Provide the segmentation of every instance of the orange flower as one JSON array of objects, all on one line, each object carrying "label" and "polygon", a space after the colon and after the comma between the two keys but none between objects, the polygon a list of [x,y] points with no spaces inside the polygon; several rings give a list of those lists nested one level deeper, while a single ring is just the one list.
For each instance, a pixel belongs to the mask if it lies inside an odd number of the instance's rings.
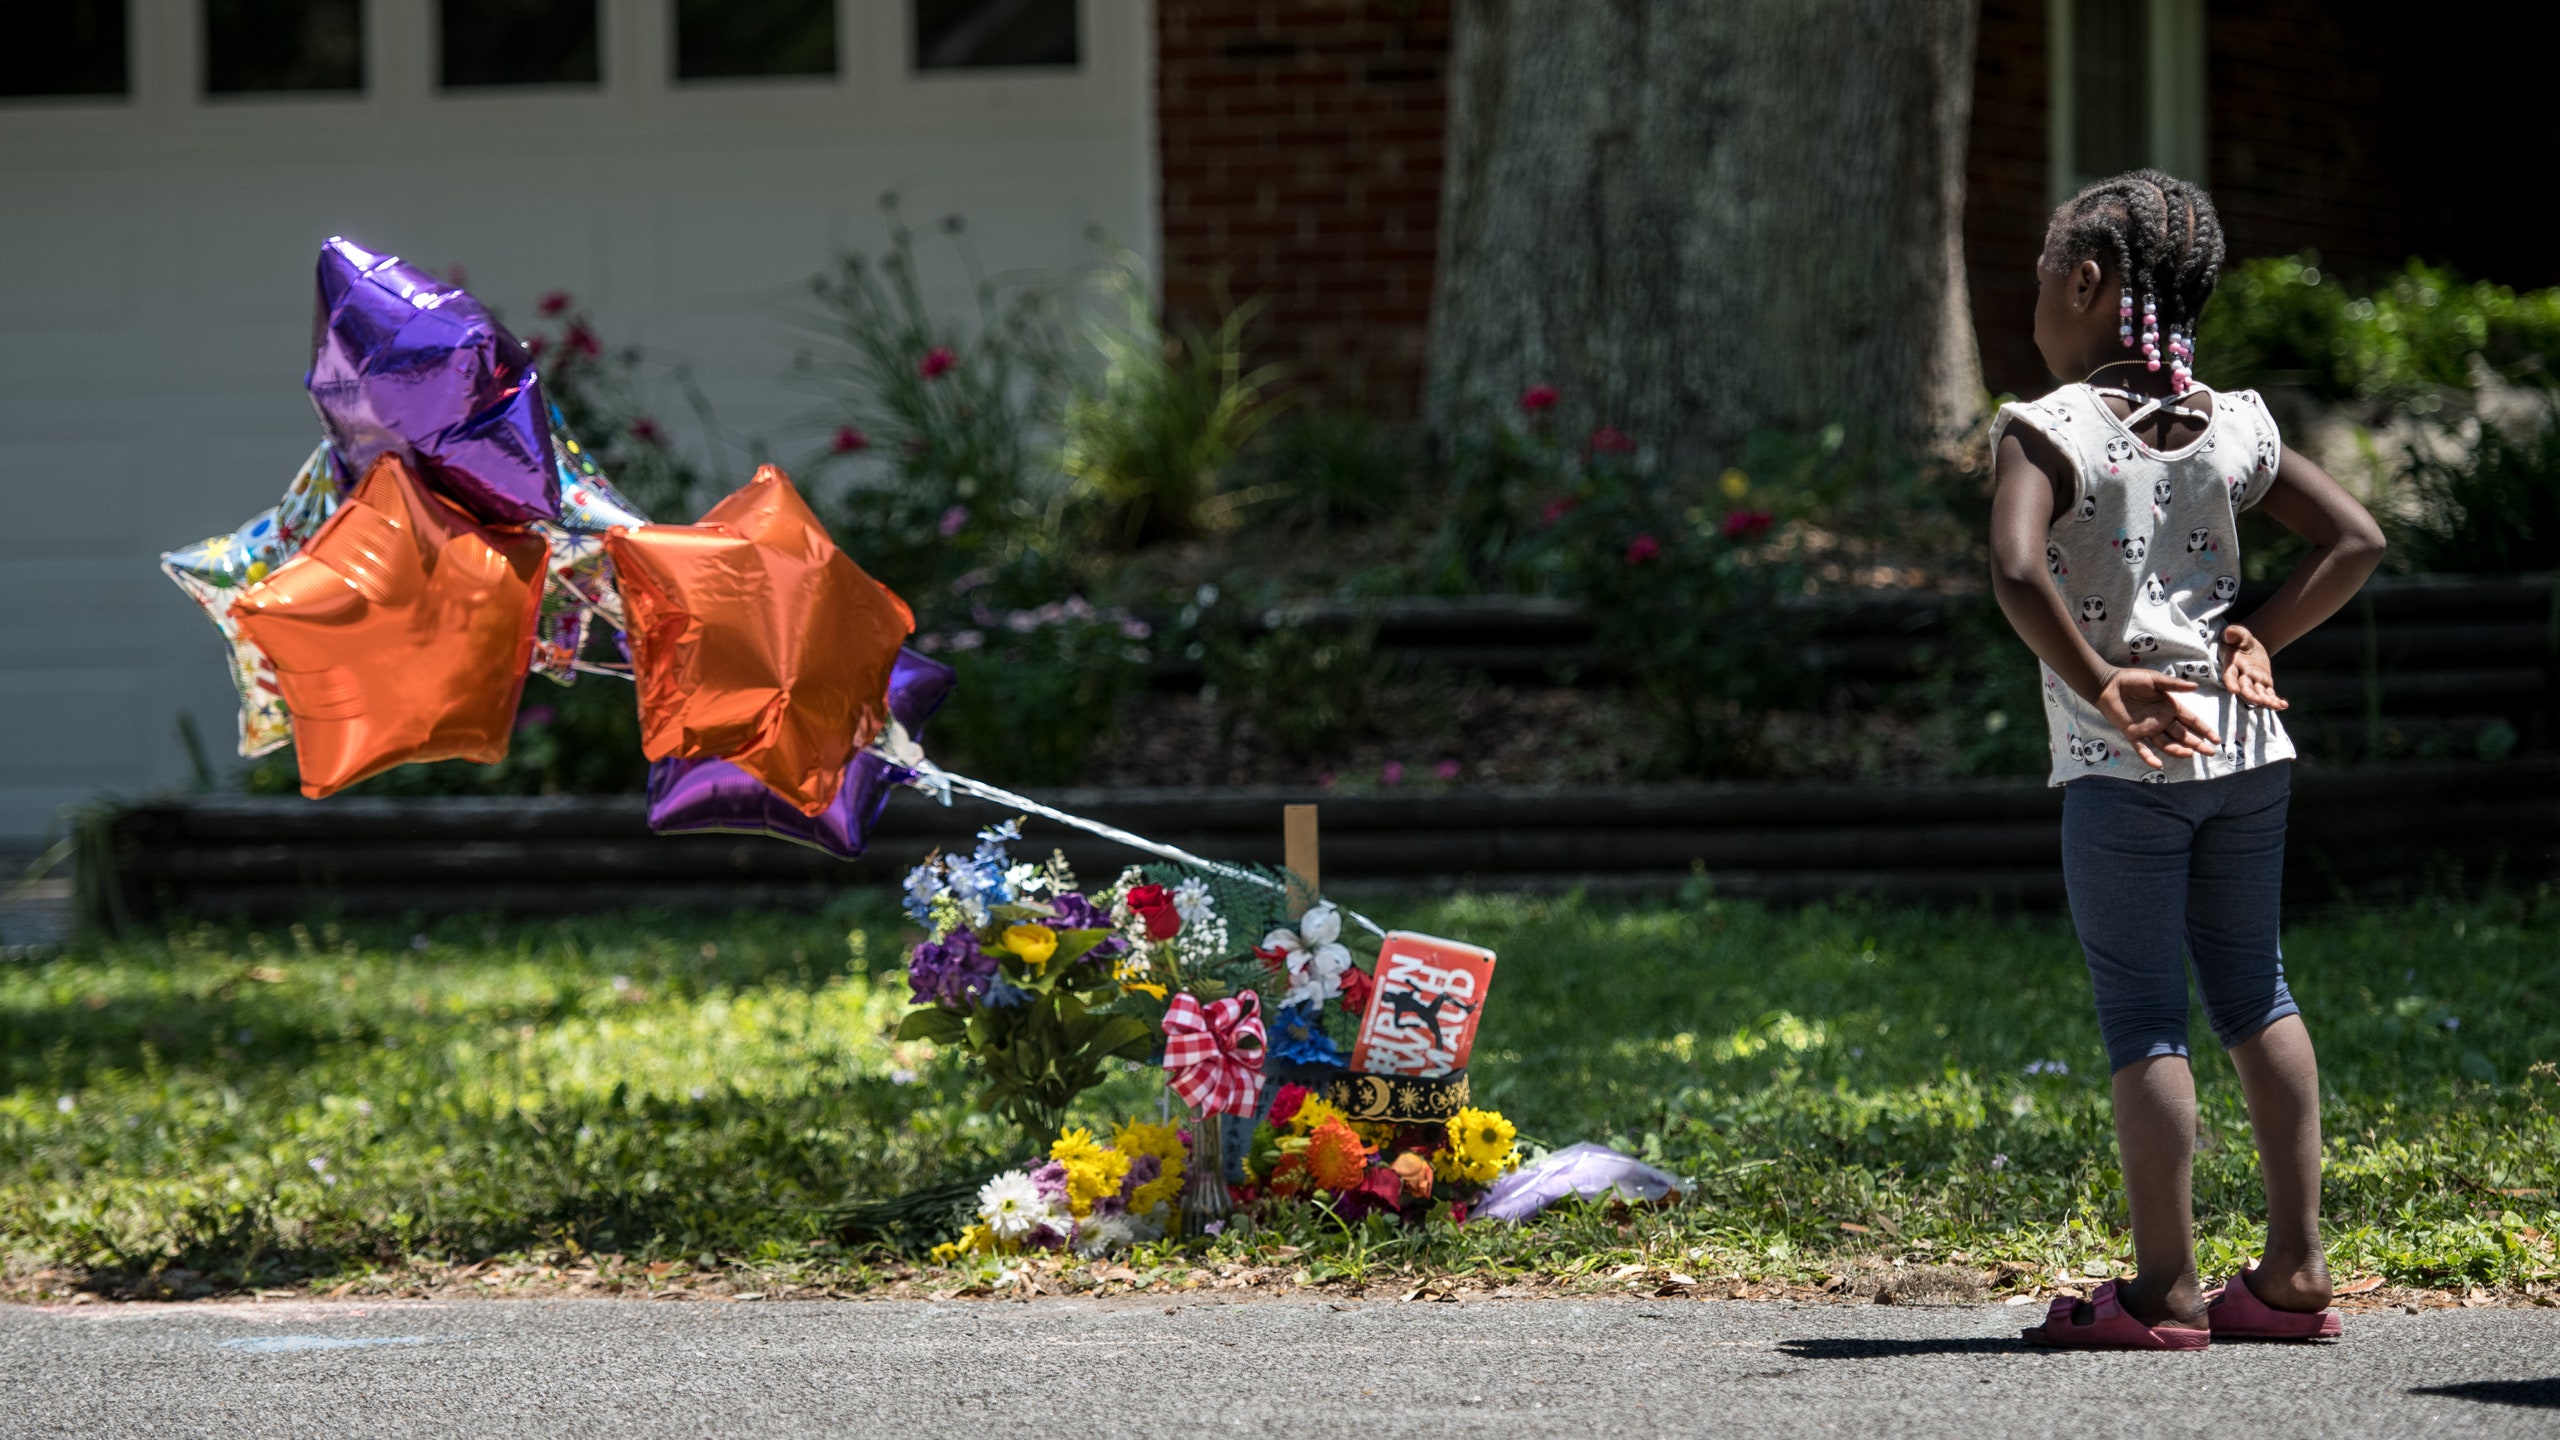
[{"label": "orange flower", "polygon": [[1306,1159],[1303,1153],[1288,1153],[1282,1155],[1275,1165],[1265,1186],[1272,1194],[1286,1197],[1302,1194],[1310,1182]]},{"label": "orange flower", "polygon": [[1427,1199],[1432,1193],[1435,1177],[1431,1163],[1421,1155],[1409,1152],[1396,1157],[1391,1168],[1401,1179],[1405,1196]]},{"label": "orange flower", "polygon": [[1308,1167],[1318,1185],[1327,1190],[1348,1191],[1359,1186],[1365,1176],[1369,1149],[1346,1122],[1338,1118],[1327,1118],[1310,1136],[1305,1154]]}]

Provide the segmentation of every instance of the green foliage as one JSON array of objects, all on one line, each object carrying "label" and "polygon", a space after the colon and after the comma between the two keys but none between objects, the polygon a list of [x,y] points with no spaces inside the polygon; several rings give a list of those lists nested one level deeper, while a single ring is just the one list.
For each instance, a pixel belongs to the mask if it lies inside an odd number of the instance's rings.
[{"label": "green foliage", "polygon": [[1260,308],[1259,301],[1230,308],[1214,332],[1168,332],[1137,257],[1125,253],[1100,282],[1103,303],[1113,312],[1089,324],[1087,336],[1103,362],[1097,380],[1078,387],[1065,404],[1062,467],[1104,503],[1104,533],[1120,548],[1199,535],[1220,517],[1220,476],[1275,410],[1265,392],[1279,376],[1275,367],[1245,370],[1243,337]]},{"label": "green foliage", "polygon": [[[889,1228],[918,1208],[861,1204],[896,1196],[954,1206],[964,1182],[1024,1158],[1011,1127],[976,1109],[959,1056],[885,1034],[905,1006],[900,925],[884,897],[828,917],[631,915],[513,927],[449,918],[426,926],[329,925],[262,931],[203,926],[0,969],[0,1235],[18,1269],[57,1263],[139,1274],[181,1264],[223,1288],[353,1278],[413,1260],[585,1249],[688,1262],[703,1253],[839,1266],[820,1245],[841,1221]],[[1691,1204],[1633,1216],[1568,1206],[1531,1225],[1355,1231],[1300,1213],[1222,1236],[1211,1256],[1248,1259],[1291,1244],[1314,1280],[1395,1270],[1600,1277],[1629,1260],[1753,1278],[1815,1278],[1861,1252],[2076,1271],[2128,1255],[2101,1046],[2075,941],[2061,917],[1906,911],[1849,903],[1780,911],[1700,894],[1675,904],[1473,895],[1369,905],[1383,920],[1489,945],[1504,956],[1476,1044],[1477,1097],[1518,1122],[1526,1145],[1605,1141],[1694,1178]],[[2555,912],[2543,896],[2336,912],[2287,927],[2288,972],[2321,1048],[2331,1267],[2415,1284],[2517,1286],[2559,1278],[2560,998],[2549,982]],[[2201,1026],[2195,1040],[2204,1139],[2195,1168],[2202,1269],[2223,1274],[2259,1244],[2264,1204],[2236,1081]],[[1160,1074],[1109,1065],[1067,1118],[1079,1124],[1156,1111]],[[1152,1249],[1128,1260],[1144,1273],[1175,1258]]]},{"label": "green foliage", "polygon": [[[1078,963],[1112,932],[1095,929],[1057,931],[1057,951],[1040,965],[997,951],[1001,978],[1025,997],[1011,1005],[983,1005],[965,1014],[929,1004],[907,1013],[895,1032],[898,1040],[925,1041],[956,1049],[971,1059],[982,1082],[977,1102],[980,1110],[1005,1113],[1039,1149],[1060,1132],[1068,1105],[1101,1081],[1107,1060],[1144,1058],[1154,1046],[1155,1028],[1135,1016],[1100,1011],[1118,992],[1111,965]],[[1044,913],[1009,905],[995,908],[997,922],[1036,920]]]},{"label": "green foliage", "polygon": [[1247,720],[1288,755],[1309,759],[1330,753],[1373,726],[1375,701],[1391,667],[1375,648],[1375,625],[1314,624],[1302,609],[1279,602],[1260,606],[1204,585],[1181,613],[1172,641],[1201,663],[1207,683],[1202,693],[1215,704],[1225,744]]},{"label": "green foliage", "polygon": [[1010,612],[981,608],[964,627],[923,635],[917,644],[954,668],[958,681],[927,733],[930,749],[959,769],[999,784],[1059,784],[1077,779],[1094,747],[1113,731],[1127,700],[1143,688],[1152,655],[1148,625],[1119,610],[1100,611],[1079,599]]},{"label": "green foliage", "polygon": [[2486,281],[2464,282],[2453,271],[2414,260],[2370,295],[2356,294],[2306,254],[2246,261],[2226,272],[2201,322],[2197,350],[2202,378],[2221,389],[2290,382],[2307,386],[2325,399],[2380,397],[2409,400],[2431,387],[2472,388],[2475,358],[2510,380],[2550,381],[2560,350],[2560,289],[2522,293]]},{"label": "green foliage", "polygon": [[2413,454],[2389,516],[2395,564],[2419,571],[2461,573],[2508,573],[2560,569],[2560,407],[2522,438],[2485,423],[2466,452],[2450,460],[2425,452]]},{"label": "green foliage", "polygon": [[833,438],[801,464],[808,474],[845,477],[827,516],[847,554],[930,616],[962,575],[1005,578],[1019,600],[1048,586],[1068,493],[1046,458],[1066,378],[1061,286],[1053,280],[991,277],[981,273],[956,215],[941,225],[971,276],[978,314],[964,325],[933,314],[925,299],[912,230],[902,221],[894,193],[882,198],[890,241],[877,257],[848,253],[812,283],[820,346],[799,358],[802,375],[825,391]]},{"label": "green foliage", "polygon": [[1249,458],[1251,481],[1241,493],[1255,498],[1254,518],[1302,526],[1318,534],[1388,519],[1411,501],[1415,459],[1407,435],[1361,411],[1317,411],[1300,412],[1274,423]]}]

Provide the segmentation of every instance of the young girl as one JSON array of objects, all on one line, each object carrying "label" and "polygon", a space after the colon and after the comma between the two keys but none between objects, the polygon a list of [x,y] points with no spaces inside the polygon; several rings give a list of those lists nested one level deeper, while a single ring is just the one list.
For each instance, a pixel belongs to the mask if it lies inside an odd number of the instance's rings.
[{"label": "young girl", "polygon": [[[2322,470],[2287,447],[2255,392],[2218,393],[2191,381],[2193,334],[2225,253],[2217,216],[2204,190],[2148,169],[2089,186],[2053,215],[2042,256],[2033,338],[2055,376],[2078,378],[2036,401],[2003,406],[1995,427],[1994,592],[2017,632],[2040,657],[2055,784],[2066,786],[2062,846],[2068,890],[2106,1044],[2139,1276],[2099,1286],[2088,1301],[2058,1300],[2029,1340],[2052,1346],[2188,1350],[2221,1338],[2310,1338],[2340,1334],[2318,1228],[2321,1143],[2314,1048],[2281,973],[2279,907],[2291,756],[2270,659],[2345,605],[2378,563],[2384,542],[2372,518]],[[2214,1030],[2242,1079],[2264,1176],[2270,1222],[2263,1257],[2212,1292],[2195,1270],[2189,1183],[2197,1113],[2188,1049],[2190,959]],[[2255,506],[2305,538],[2313,548],[2278,591],[2243,621],[2232,611],[2242,578],[2235,517]]]}]

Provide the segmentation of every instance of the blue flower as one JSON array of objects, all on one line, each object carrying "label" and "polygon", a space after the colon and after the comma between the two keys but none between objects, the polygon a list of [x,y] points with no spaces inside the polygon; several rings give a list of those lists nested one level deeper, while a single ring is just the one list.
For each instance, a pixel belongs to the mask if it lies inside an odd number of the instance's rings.
[{"label": "blue flower", "polygon": [[1295,1065],[1343,1065],[1344,1058],[1322,1026],[1320,1003],[1280,1008],[1275,1013],[1269,1031],[1268,1055],[1273,1059]]}]

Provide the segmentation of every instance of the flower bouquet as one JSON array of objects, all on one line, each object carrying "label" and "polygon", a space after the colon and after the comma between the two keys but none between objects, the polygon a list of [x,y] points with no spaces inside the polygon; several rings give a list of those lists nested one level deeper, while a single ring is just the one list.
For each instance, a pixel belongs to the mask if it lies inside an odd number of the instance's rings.
[{"label": "flower bouquet", "polygon": [[1403,1124],[1354,1120],[1342,1109],[1303,1086],[1281,1085],[1247,1152],[1245,1200],[1273,1204],[1301,1201],[1318,1204],[1346,1221],[1384,1212],[1412,1221],[1440,1212],[1460,1222],[1495,1180],[1519,1167],[1515,1126],[1497,1112],[1464,1107],[1444,1122]]},{"label": "flower bouquet", "polygon": [[940,1263],[975,1254],[1002,1255],[1071,1249],[1089,1257],[1165,1235],[1175,1215],[1174,1199],[1182,1189],[1187,1159],[1186,1139],[1174,1124],[1126,1121],[1106,1146],[1083,1128],[1068,1129],[1051,1144],[1048,1162],[1032,1170],[1010,1170],[987,1181],[978,1192],[975,1222],[965,1228],[957,1240],[935,1247],[931,1257]]}]

